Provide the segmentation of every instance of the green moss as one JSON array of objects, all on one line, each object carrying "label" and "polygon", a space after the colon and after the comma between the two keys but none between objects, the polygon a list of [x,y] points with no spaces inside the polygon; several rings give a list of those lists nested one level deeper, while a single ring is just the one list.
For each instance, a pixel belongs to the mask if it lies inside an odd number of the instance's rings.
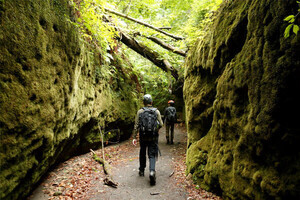
[{"label": "green moss", "polygon": [[260,171],[256,171],[253,175],[253,180],[255,184],[260,184],[260,183],[262,180],[262,175]]},{"label": "green moss", "polygon": [[[299,76],[299,68],[295,69],[294,65],[297,59],[293,53],[298,46],[293,39],[283,41],[280,31],[284,29],[279,16],[286,16],[292,3],[258,1],[235,2],[224,3],[220,9],[208,34],[203,40],[199,40],[189,52],[186,60],[184,90],[188,136],[187,165],[187,172],[192,173],[194,178],[201,187],[218,193],[225,198],[234,199],[289,199],[297,196],[293,186],[300,181],[293,173],[299,174],[299,155],[296,150],[297,142],[291,140],[283,145],[284,141],[283,136],[290,134],[295,137],[296,132],[290,131],[297,123],[290,116],[290,112],[299,113],[298,99],[293,91],[299,90],[299,81],[294,77]],[[204,166],[200,152],[206,152],[206,162]]]},{"label": "green moss", "polygon": [[[77,29],[70,24],[65,18],[71,13],[66,1],[61,0],[47,1],[6,1],[0,4],[1,25],[0,34],[0,61],[1,65],[0,74],[0,107],[2,114],[0,118],[1,127],[0,148],[1,164],[1,180],[0,199],[20,199],[27,195],[32,188],[53,164],[59,160],[67,159],[76,154],[87,152],[91,148],[98,148],[100,143],[98,125],[99,123],[105,134],[105,141],[119,137],[126,138],[130,136],[134,119],[138,106],[139,94],[130,75],[135,75],[127,61],[122,62],[122,55],[114,55],[118,61],[114,66],[102,65],[98,53],[81,41]],[[110,72],[109,77],[103,74],[115,67],[114,73]],[[95,73],[101,65],[102,72]],[[118,128],[119,133],[111,131]]]},{"label": "green moss", "polygon": [[206,165],[207,161],[207,152],[201,150],[197,144],[198,143],[195,143],[191,145],[187,152],[186,161],[187,159],[187,165],[186,174],[192,173],[193,175],[194,173],[194,180],[197,181],[197,178],[203,178],[204,174],[204,169]]}]

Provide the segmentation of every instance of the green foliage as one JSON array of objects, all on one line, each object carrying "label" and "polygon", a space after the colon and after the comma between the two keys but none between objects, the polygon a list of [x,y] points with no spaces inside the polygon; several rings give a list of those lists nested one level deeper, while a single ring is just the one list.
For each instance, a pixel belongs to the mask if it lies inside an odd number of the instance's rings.
[{"label": "green foliage", "polygon": [[[188,9],[190,9],[190,4],[191,0],[180,0],[178,1],[162,0],[163,1],[153,0],[140,1],[136,0],[125,0],[121,1],[117,0],[110,0],[111,5],[110,8],[119,12],[122,12],[127,15],[134,18],[157,27],[172,27],[171,30],[168,30],[169,33],[181,36],[185,36],[179,27],[182,27],[187,19],[188,13]],[[187,49],[184,41],[175,41],[151,29],[144,26],[138,24],[129,20],[118,18],[118,26],[121,26],[123,30],[127,31],[129,34],[134,35],[134,33],[138,32],[142,35],[147,36],[153,36],[158,38],[171,45],[175,46],[176,48],[185,50]],[[139,42],[141,42],[160,54],[166,59],[168,59],[175,68],[180,68],[183,62],[183,58],[169,51],[164,49],[155,43],[143,37],[136,36],[135,39]]]},{"label": "green foliage", "polygon": [[[174,46],[179,49],[187,50],[191,46],[192,46],[199,37],[204,35],[206,28],[211,22],[213,14],[218,8],[222,1],[223,0],[203,0],[199,2],[198,0],[179,0],[175,1],[171,0],[148,0],[144,1],[132,0],[111,0],[110,2],[115,9],[132,17],[143,21],[157,27],[171,27],[170,33],[185,37],[187,40],[180,41],[176,41],[169,39],[153,30],[130,21],[124,19],[124,29],[127,29],[130,33],[139,32],[143,35],[149,36],[151,35],[157,37],[165,42]],[[156,44],[140,36],[137,40],[151,47],[165,58],[169,60],[173,66],[178,69],[182,66],[183,58],[179,56],[174,56],[173,53],[162,48]]]},{"label": "green foliage", "polygon": [[[122,26],[122,29],[133,35],[138,32],[146,36],[154,36],[179,49],[187,50],[188,46],[191,46],[199,36],[205,32],[205,28],[211,21],[212,14],[218,7],[222,0],[205,0],[200,2],[196,0],[147,0],[143,1],[135,0],[108,0],[111,9],[121,12],[129,16],[150,24],[156,27],[171,27],[171,29],[166,32],[185,37],[187,40],[180,41],[176,41],[156,32],[153,30],[128,20],[124,19],[118,18],[118,26]],[[134,65],[136,71],[143,77],[141,82],[143,83],[144,93],[150,93],[153,97],[154,101],[154,105],[161,109],[166,106],[166,102],[171,98],[175,97],[169,92],[175,80],[168,74],[157,68],[153,64],[134,52],[128,49],[124,45],[122,47]],[[182,75],[184,58],[169,51],[164,49],[155,43],[143,37],[136,36],[135,39],[139,42],[141,42],[160,54],[163,58],[167,59]]]},{"label": "green foliage", "polygon": [[[129,16],[150,24],[156,27],[172,27],[166,32],[187,38],[186,40],[176,41],[165,36],[151,29],[126,19],[111,15],[114,24],[129,34],[134,35],[136,40],[148,46],[170,62],[172,66],[178,70],[181,75],[183,72],[183,66],[184,58],[169,51],[142,36],[154,36],[179,49],[186,50],[195,42],[197,38],[205,33],[205,29],[211,21],[214,12],[218,7],[222,0],[204,0],[200,2],[197,0],[146,0],[142,1],[138,0],[85,0],[77,4],[73,3],[77,16],[77,20],[75,24],[80,30],[85,41],[90,44],[100,53],[104,61],[103,66],[99,66],[96,71],[96,80],[107,79],[114,74],[114,69],[110,68],[110,61],[113,59],[107,51],[112,51],[117,42],[113,38],[118,34],[111,25],[104,23],[102,19],[105,16],[104,7],[123,13]],[[159,107],[165,106],[165,102],[172,97],[170,90],[175,80],[168,74],[159,69],[139,55],[130,50],[123,45],[122,48],[129,58],[135,69],[136,73],[141,75],[144,92],[152,94],[153,98],[155,99],[154,104]],[[136,36],[135,32],[139,32],[141,36]]]},{"label": "green foliage", "polygon": [[208,26],[211,24],[212,20],[213,14],[219,7],[223,0],[204,0],[202,1],[193,1],[192,5],[191,6],[191,11],[188,19],[186,24],[183,28],[183,30],[186,34],[188,36],[187,38],[187,42],[189,46],[192,46],[196,41],[199,37],[203,37],[204,36]]},{"label": "green foliage", "polygon": [[297,34],[299,30],[299,25],[295,24],[297,18],[300,13],[300,2],[298,1],[296,1],[299,7],[298,12],[296,15],[290,15],[285,18],[284,21],[288,22],[289,24],[286,28],[284,32],[284,37],[287,38],[290,36],[290,32],[292,28],[293,33],[297,35]]},{"label": "green foliage", "polygon": [[94,49],[99,52],[105,62],[109,62],[112,57],[107,51],[111,50],[116,44],[114,38],[117,34],[114,28],[106,23],[103,22],[104,12],[103,8],[106,4],[106,0],[85,0],[75,4],[73,0],[71,2],[75,10],[77,17],[76,22],[72,24],[78,27],[80,31],[82,36],[87,43],[93,46]]},{"label": "green foliage", "polygon": [[124,44],[122,48],[125,52],[131,63],[134,63],[134,68],[136,71],[136,73],[140,74],[141,78],[140,82],[142,85],[144,94],[148,93],[152,95],[154,102],[153,100],[153,105],[159,109],[161,111],[163,111],[167,104],[165,103],[171,98],[173,98],[173,95],[169,93],[170,82],[171,82],[175,81],[171,78],[171,75],[169,75],[164,72],[149,61],[143,58],[138,54],[132,50],[128,49]]}]

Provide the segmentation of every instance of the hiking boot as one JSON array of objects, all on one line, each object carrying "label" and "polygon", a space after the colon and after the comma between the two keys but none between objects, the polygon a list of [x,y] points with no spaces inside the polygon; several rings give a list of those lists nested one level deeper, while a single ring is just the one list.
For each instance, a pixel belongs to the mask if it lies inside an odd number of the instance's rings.
[{"label": "hiking boot", "polygon": [[150,185],[155,185],[156,183],[156,178],[155,171],[151,170],[153,171],[150,171],[150,176],[149,174],[150,181]]},{"label": "hiking boot", "polygon": [[144,171],[139,171],[139,176],[144,176]]},{"label": "hiking boot", "polygon": [[168,139],[166,144],[170,144]]},{"label": "hiking boot", "polygon": [[170,144],[174,144],[172,140],[170,143]]}]

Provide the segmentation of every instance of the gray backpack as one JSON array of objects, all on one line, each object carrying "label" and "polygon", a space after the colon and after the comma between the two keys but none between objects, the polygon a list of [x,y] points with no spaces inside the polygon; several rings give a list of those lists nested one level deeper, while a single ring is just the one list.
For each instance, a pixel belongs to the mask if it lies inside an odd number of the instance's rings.
[{"label": "gray backpack", "polygon": [[168,107],[166,111],[166,118],[167,122],[172,122],[172,123],[176,122],[176,111],[175,107]]}]

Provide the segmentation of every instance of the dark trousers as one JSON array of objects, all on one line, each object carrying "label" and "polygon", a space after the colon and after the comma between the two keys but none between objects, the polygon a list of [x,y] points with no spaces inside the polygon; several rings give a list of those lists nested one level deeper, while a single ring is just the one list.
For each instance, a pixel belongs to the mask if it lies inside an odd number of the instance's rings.
[{"label": "dark trousers", "polygon": [[152,141],[142,141],[144,140],[140,141],[140,150],[139,159],[140,165],[139,170],[143,172],[146,166],[146,152],[148,148],[149,167],[150,171],[155,171],[155,166],[156,158],[158,155],[158,140]]},{"label": "dark trousers", "polygon": [[173,142],[174,136],[174,123],[166,123],[166,138],[168,142],[169,138],[171,142]]}]

